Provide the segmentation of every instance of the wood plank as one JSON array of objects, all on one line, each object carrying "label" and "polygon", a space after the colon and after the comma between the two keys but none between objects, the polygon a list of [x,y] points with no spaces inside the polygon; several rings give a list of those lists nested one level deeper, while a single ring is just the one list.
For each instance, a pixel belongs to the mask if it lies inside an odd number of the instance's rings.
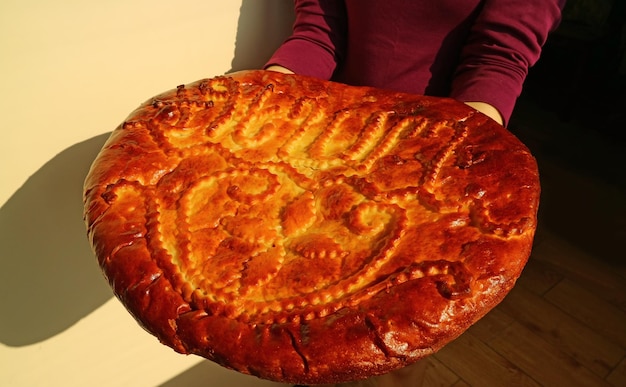
[{"label": "wood plank", "polygon": [[597,259],[576,248],[549,231],[543,230],[546,240],[533,249],[533,258],[542,262],[552,270],[577,283],[613,305],[626,312],[626,282],[619,272],[616,272],[615,267]]},{"label": "wood plank", "polygon": [[[623,160],[612,156],[618,156],[607,151],[611,144],[605,144],[597,149],[598,153],[591,157],[581,158],[577,153],[571,153],[573,143],[568,140],[568,146],[554,148],[555,153],[547,153],[539,164],[542,187],[541,206],[539,212],[540,222],[578,250],[592,256],[596,262],[602,262],[608,266],[621,266],[623,254],[623,242],[626,238],[626,203],[624,199],[626,191],[626,168],[623,168]],[[584,133],[584,140],[577,145],[589,155],[589,133]],[[613,163],[605,164],[608,158],[613,158]],[[615,149],[623,153],[624,149],[620,147]],[[555,157],[558,153],[566,158]],[[567,139],[573,139],[570,132]]]},{"label": "wood plank", "polygon": [[455,385],[460,379],[455,373],[435,357],[432,356],[427,359],[428,364],[427,366],[423,384],[424,387],[447,387]]},{"label": "wood plank", "polygon": [[620,363],[611,373],[606,379],[612,386],[618,387],[622,387],[626,385],[626,357]]},{"label": "wood plank", "polygon": [[466,332],[456,340],[450,343],[436,354],[434,356],[448,367],[468,384],[472,386],[513,386],[536,387],[540,385],[527,375],[515,364],[496,352],[469,332]]},{"label": "wood plank", "polygon": [[507,327],[514,322],[514,319],[496,306],[496,307],[492,310],[480,320],[468,329],[471,333],[479,339],[486,342],[492,338]]},{"label": "wood plank", "polygon": [[[529,331],[549,343],[567,353],[575,360],[591,370],[599,376],[605,377],[626,353],[622,347],[600,335],[591,327],[580,322],[550,302],[521,286],[516,286],[498,307],[504,312]],[[577,299],[573,298],[566,302],[577,303]]]},{"label": "wood plank", "polygon": [[563,310],[603,336],[619,344],[622,348],[626,349],[626,312],[623,311],[608,303],[570,280],[564,280],[548,292],[545,296],[545,298]]},{"label": "wood plank", "polygon": [[489,346],[501,356],[514,364],[543,386],[566,386],[571,387],[582,386],[593,386],[600,387],[609,385],[606,381],[586,368],[573,357],[539,337],[532,331],[518,323],[514,323],[490,342]]},{"label": "wood plank", "polygon": [[543,295],[561,280],[564,278],[552,265],[549,265],[539,259],[535,258],[533,253],[530,258],[516,284],[523,286],[539,295]]}]

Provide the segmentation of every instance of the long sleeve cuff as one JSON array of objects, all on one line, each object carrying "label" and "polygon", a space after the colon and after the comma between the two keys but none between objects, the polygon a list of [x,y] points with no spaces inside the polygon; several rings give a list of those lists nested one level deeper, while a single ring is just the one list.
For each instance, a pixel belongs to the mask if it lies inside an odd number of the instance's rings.
[{"label": "long sleeve cuff", "polygon": [[[268,61],[264,67],[266,68],[272,65],[280,65],[298,74],[310,76],[326,80],[330,79],[335,69],[336,65],[332,53],[317,44],[303,39],[290,39],[280,46]],[[301,54],[306,52],[306,55]]]},{"label": "long sleeve cuff", "polygon": [[490,104],[498,110],[502,117],[505,126],[509,121],[522,88],[523,80],[514,81],[510,78],[487,72],[478,70],[457,75],[455,80],[455,84],[462,84],[463,88],[455,88],[453,85],[453,90],[450,96],[462,102],[482,102]]}]

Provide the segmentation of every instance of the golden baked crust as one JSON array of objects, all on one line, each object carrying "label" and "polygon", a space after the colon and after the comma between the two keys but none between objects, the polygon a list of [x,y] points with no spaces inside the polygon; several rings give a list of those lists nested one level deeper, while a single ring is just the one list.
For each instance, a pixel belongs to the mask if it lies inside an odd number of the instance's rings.
[{"label": "golden baked crust", "polygon": [[526,147],[504,128],[461,103],[448,99],[425,97],[346,85],[266,71],[247,71],[200,81],[164,93],[142,104],[113,133],[95,161],[85,182],[85,218],[95,254],[116,295],[144,328],[178,352],[197,354],[232,369],[277,381],[304,383],[328,383],[359,379],[397,369],[430,354],[452,340],[501,301],[514,284],[530,254],[539,196],[537,165]]}]

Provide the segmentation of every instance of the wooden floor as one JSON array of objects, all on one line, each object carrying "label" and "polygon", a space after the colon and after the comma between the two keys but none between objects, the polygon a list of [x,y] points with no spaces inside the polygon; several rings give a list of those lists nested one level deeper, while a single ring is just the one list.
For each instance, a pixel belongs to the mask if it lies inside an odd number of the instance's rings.
[{"label": "wooden floor", "polygon": [[459,338],[428,360],[425,386],[626,386],[626,145],[598,131],[578,124],[576,119],[568,123],[547,112],[529,98],[521,99],[509,128],[531,148],[539,163],[542,183],[542,194],[539,225],[532,255],[516,286],[503,302]]}]

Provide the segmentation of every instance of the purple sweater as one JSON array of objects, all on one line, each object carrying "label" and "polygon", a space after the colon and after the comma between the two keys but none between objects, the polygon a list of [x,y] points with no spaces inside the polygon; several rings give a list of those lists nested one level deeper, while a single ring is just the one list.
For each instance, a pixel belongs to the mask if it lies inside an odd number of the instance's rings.
[{"label": "purple sweater", "polygon": [[296,17],[293,33],[272,56],[267,65],[278,64],[297,73],[357,85],[365,85],[420,94],[452,97],[462,101],[483,101],[497,108],[507,123],[529,69],[537,61],[548,34],[558,25],[565,0],[296,0],[295,5]]}]

